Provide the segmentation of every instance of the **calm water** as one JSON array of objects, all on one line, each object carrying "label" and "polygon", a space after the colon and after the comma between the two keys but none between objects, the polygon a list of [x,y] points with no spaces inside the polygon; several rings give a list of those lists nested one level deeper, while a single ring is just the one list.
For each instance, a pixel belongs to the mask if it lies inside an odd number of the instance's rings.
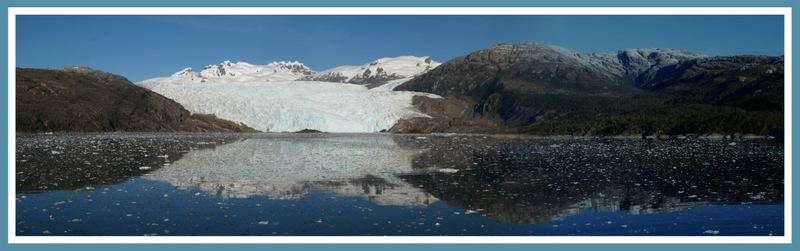
[{"label": "calm water", "polygon": [[365,134],[72,134],[64,135],[22,135],[17,137],[16,168],[16,235],[783,235],[783,143],[770,140],[731,141],[699,140],[651,141],[634,140],[542,139],[519,137],[452,136]]}]

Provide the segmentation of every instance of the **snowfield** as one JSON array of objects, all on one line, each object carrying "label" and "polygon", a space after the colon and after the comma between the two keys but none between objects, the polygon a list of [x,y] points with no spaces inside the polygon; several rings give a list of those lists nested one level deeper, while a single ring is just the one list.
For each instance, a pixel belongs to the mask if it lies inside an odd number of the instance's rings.
[{"label": "snowfield", "polygon": [[413,92],[369,90],[364,86],[351,84],[309,81],[259,82],[207,83],[199,83],[191,84],[148,81],[141,85],[178,102],[192,113],[213,114],[221,118],[242,123],[265,132],[291,132],[307,129],[314,129],[326,132],[378,132],[391,128],[400,118],[427,117],[412,106],[412,96],[419,95],[439,97],[435,95]]},{"label": "snowfield", "polygon": [[329,80],[338,79],[334,82],[351,82],[357,78],[364,77],[377,76],[381,74],[388,76],[394,76],[398,78],[407,78],[415,76],[441,65],[441,63],[433,60],[429,57],[403,56],[397,57],[390,57],[378,59],[363,65],[347,65],[336,67],[306,76],[302,80]]},{"label": "snowfield", "polygon": [[378,92],[379,91],[392,91],[398,86],[411,79],[413,78],[403,78],[401,79],[391,80],[387,82],[387,83],[371,89],[369,90]]},{"label": "snowfield", "polygon": [[185,68],[168,77],[164,77],[145,80],[141,83],[153,82],[156,83],[161,82],[184,83],[207,83],[214,82],[218,83],[235,82],[251,82],[256,81],[261,82],[284,81],[291,81],[314,73],[311,69],[299,62],[295,61],[283,61],[275,62],[265,65],[256,65],[245,62],[238,62],[234,63],[228,60],[216,65],[207,65],[201,72],[196,72],[190,67]]}]

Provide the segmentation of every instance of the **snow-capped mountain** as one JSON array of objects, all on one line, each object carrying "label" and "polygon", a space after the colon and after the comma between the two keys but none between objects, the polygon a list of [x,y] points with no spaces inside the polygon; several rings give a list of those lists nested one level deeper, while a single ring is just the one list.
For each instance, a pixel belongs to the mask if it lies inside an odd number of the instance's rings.
[{"label": "snow-capped mountain", "polygon": [[256,65],[245,62],[238,62],[234,63],[228,60],[216,65],[207,65],[200,72],[196,72],[190,67],[185,68],[168,77],[149,79],[142,82],[143,83],[204,83],[208,82],[213,83],[248,82],[257,81],[261,82],[284,81],[288,81],[295,80],[314,73],[310,68],[297,61],[283,61],[273,62],[266,65]]},{"label": "snow-capped mountain", "polygon": [[348,65],[335,67],[321,72],[315,72],[301,62],[295,61],[279,61],[264,65],[257,65],[244,62],[237,62],[225,61],[216,65],[208,65],[198,72],[190,67],[185,68],[167,77],[150,79],[140,82],[144,84],[165,83],[216,83],[294,81],[295,80],[346,83],[365,85],[372,88],[382,85],[390,81],[401,79],[409,79],[432,69],[442,63],[433,60],[429,57],[401,56],[381,58],[366,64],[354,66]]},{"label": "snow-capped mountain", "polygon": [[410,78],[428,71],[436,67],[442,63],[434,61],[429,57],[403,56],[397,57],[390,57],[378,59],[366,64],[353,66],[349,65],[341,66],[333,68],[303,77],[301,80],[306,80],[347,83],[368,85],[372,87],[378,86],[392,80]]}]

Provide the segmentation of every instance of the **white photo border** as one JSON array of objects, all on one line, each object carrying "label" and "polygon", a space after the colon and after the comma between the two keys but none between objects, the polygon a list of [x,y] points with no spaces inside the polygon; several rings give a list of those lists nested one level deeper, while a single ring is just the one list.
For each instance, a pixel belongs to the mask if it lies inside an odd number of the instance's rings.
[{"label": "white photo border", "polygon": [[[529,244],[535,243],[562,244],[604,244],[608,243],[671,244],[681,243],[692,244],[709,243],[713,244],[732,243],[792,243],[792,59],[792,8],[788,7],[8,7],[8,151],[8,243],[62,244],[67,243],[274,243],[375,243],[397,244],[418,243],[506,243]],[[418,236],[209,236],[17,236],[15,214],[16,205],[15,164],[15,99],[16,67],[16,18],[20,15],[779,15],[784,17],[784,146],[784,236],[627,236]]]}]

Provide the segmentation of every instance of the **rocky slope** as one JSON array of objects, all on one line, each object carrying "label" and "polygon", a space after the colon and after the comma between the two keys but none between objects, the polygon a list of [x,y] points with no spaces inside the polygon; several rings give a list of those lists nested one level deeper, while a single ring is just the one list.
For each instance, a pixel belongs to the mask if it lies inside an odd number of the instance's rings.
[{"label": "rocky slope", "polygon": [[85,132],[122,131],[164,131],[169,132],[178,131],[201,132],[251,132],[256,131],[245,125],[219,119],[212,115],[192,114],[177,103],[156,93],[133,84],[124,77],[83,67],[70,67],[61,69],[30,69],[18,68],[16,72],[16,131],[21,132],[45,132],[62,131]]},{"label": "rocky slope", "polygon": [[[758,56],[709,57],[703,54],[669,49],[631,49],[608,53],[583,54],[555,46],[538,43],[519,44],[503,44],[451,60],[398,86],[395,90],[427,92],[445,96],[444,100],[416,100],[415,106],[426,114],[436,113],[432,108],[456,101],[462,105],[457,114],[447,113],[427,119],[416,118],[398,123],[391,131],[398,132],[450,132],[479,131],[480,127],[464,128],[464,121],[480,121],[496,125],[494,132],[517,132],[547,134],[638,134],[735,133],[782,134],[783,80],[783,57]],[[466,117],[462,111],[471,111]],[[431,102],[444,103],[435,106]]]}]

